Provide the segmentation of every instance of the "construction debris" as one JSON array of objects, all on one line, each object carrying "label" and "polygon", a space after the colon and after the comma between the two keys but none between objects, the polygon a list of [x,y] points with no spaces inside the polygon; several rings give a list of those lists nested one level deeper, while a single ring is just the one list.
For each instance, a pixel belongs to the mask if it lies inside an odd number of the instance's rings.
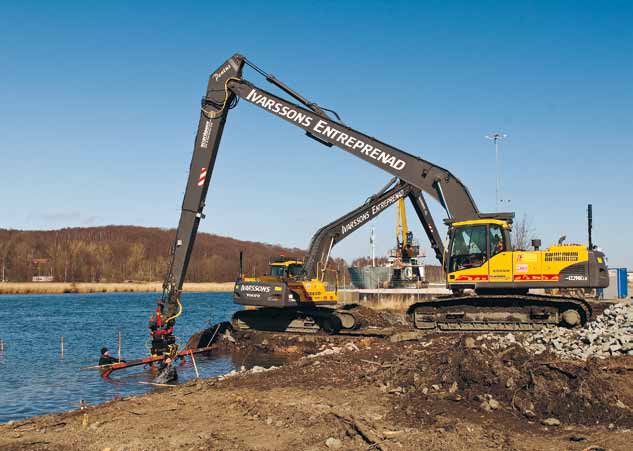
[{"label": "construction debris", "polygon": [[595,319],[579,329],[570,329],[555,327],[547,328],[537,332],[523,335],[509,333],[505,335],[485,334],[476,338],[480,345],[496,350],[501,350],[516,345],[520,346],[532,354],[537,355],[550,352],[563,359],[586,360],[593,358],[603,359],[619,355],[633,355],[633,303],[623,303],[611,306]]}]

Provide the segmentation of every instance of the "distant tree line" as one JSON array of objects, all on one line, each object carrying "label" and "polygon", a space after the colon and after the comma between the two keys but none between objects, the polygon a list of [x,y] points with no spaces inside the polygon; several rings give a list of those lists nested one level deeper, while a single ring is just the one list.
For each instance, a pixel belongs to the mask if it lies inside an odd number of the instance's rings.
[{"label": "distant tree line", "polygon": [[[50,275],[58,282],[95,282],[162,281],[168,268],[171,247],[175,236],[175,230],[132,226],[105,226],[85,228],[67,228],[49,231],[27,231],[0,229],[0,280],[16,282],[31,281],[34,275]],[[225,282],[235,280],[239,273],[239,252],[244,252],[244,272],[247,276],[262,275],[267,273],[269,262],[280,256],[303,258],[305,254],[304,250],[256,242],[246,241],[205,233],[198,233],[186,279],[190,282]],[[350,283],[346,260],[337,258],[329,261],[325,279],[332,284]],[[427,276],[430,281],[442,281],[441,268],[427,266]],[[371,266],[371,257],[362,257],[352,261],[352,266]],[[376,265],[385,265],[388,260],[385,256],[375,259]]]},{"label": "distant tree line", "polygon": [[[21,281],[30,281],[33,275],[44,273],[52,275],[55,281],[66,282],[110,282],[163,280],[168,267],[171,246],[175,237],[175,230],[129,226],[107,226],[86,228],[68,228],[50,231],[24,231],[0,229],[0,280]],[[235,280],[239,272],[239,252],[244,250],[245,272],[249,274],[263,274],[267,269],[269,261],[281,255],[302,257],[305,251],[257,242],[244,241],[205,233],[198,233],[187,276],[187,282],[222,282]],[[47,259],[48,263],[37,265],[33,262],[37,259]]]}]

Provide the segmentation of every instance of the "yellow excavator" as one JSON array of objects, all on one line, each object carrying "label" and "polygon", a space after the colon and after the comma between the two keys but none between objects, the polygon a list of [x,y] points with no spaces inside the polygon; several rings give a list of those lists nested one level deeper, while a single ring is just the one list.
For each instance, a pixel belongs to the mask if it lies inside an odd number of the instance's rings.
[{"label": "yellow excavator", "polygon": [[[269,273],[263,276],[241,277],[242,282],[247,284],[252,283],[283,283],[287,285],[288,297],[292,300],[307,301],[308,299],[314,303],[325,305],[337,303],[337,295],[336,291],[328,290],[325,281],[316,277],[308,278],[306,276],[303,259],[295,258],[290,258],[282,256],[269,263]],[[281,292],[281,288],[277,288],[276,292]]]},{"label": "yellow excavator", "polygon": [[241,329],[280,330],[298,332],[312,332],[323,330],[332,333],[338,332],[342,329],[352,330],[358,328],[362,321],[351,309],[338,305],[337,287],[331,288],[326,280],[331,251],[336,244],[414,191],[414,187],[407,183],[399,182],[394,178],[376,194],[370,197],[360,206],[319,229],[312,238],[306,255],[303,259],[281,257],[270,263],[268,274],[263,276],[244,276],[243,271],[243,257],[240,253],[240,276],[237,281],[234,292],[235,302],[246,306],[246,310],[236,313],[233,319],[233,326]]},{"label": "yellow excavator", "polygon": [[591,316],[591,307],[583,298],[530,293],[529,289],[589,289],[609,286],[605,255],[594,248],[593,244],[559,244],[540,250],[540,240],[532,240],[533,250],[512,249],[510,235],[512,221],[508,218],[487,218],[461,221],[449,221],[449,245],[446,253],[445,268],[447,275],[447,286],[454,292],[453,296],[416,304],[409,308],[415,327],[422,329],[461,330],[529,330],[541,328],[545,325],[561,325],[572,327],[584,324]]},{"label": "yellow excavator", "polygon": [[[280,257],[269,264],[269,271],[268,275],[247,277],[242,275],[236,283],[235,290],[236,302],[246,305],[244,311],[236,313],[233,318],[233,326],[242,329],[279,330],[281,323],[284,331],[293,332],[303,332],[323,330],[332,333],[338,332],[346,320],[353,329],[354,318],[343,315],[334,317],[330,314],[320,315],[323,307],[328,307],[323,311],[329,313],[332,306],[337,305],[337,291],[329,290],[324,281],[316,277],[308,278],[305,273],[303,259]],[[274,308],[281,304],[285,304],[289,307],[299,305],[311,305],[311,315],[296,315],[294,311],[288,316],[289,310]],[[262,313],[260,309],[268,307],[273,309],[261,320]],[[255,319],[256,325],[252,324]]]},{"label": "yellow excavator", "polygon": [[[532,250],[512,249],[510,235],[514,213],[481,213],[465,184],[447,169],[390,145],[344,124],[337,114],[307,99],[239,54],[235,54],[211,74],[203,100],[188,181],[169,274],[165,283],[163,311],[171,318],[178,313],[180,291],[202,213],[226,120],[231,109],[237,106],[240,99],[303,130],[308,137],[327,147],[337,147],[397,177],[398,199],[406,197],[410,200],[437,258],[447,273],[446,285],[454,294],[412,305],[409,310],[414,326],[422,329],[457,330],[528,330],[549,325],[577,326],[585,323],[590,316],[591,307],[583,298],[530,293],[530,289],[593,289],[609,286],[605,256],[592,245],[554,245],[542,251],[535,241]],[[276,282],[238,278],[234,295],[235,303],[258,308],[236,314],[236,322],[248,323],[255,328],[266,322],[276,330],[283,330],[286,325],[312,331],[322,329],[333,331],[357,327],[357,322],[337,306],[327,306],[334,302],[324,288],[314,285],[314,278],[321,280],[329,252],[338,238],[330,234],[329,243],[319,245],[325,252],[306,256],[300,290],[295,287],[290,278]],[[423,195],[429,195],[445,209],[448,240],[445,247]],[[262,89],[242,77],[247,65],[298,103]],[[365,223],[371,215],[366,213],[351,220]],[[348,224],[342,224],[340,234],[344,235]],[[381,204],[370,207],[380,211]]]}]

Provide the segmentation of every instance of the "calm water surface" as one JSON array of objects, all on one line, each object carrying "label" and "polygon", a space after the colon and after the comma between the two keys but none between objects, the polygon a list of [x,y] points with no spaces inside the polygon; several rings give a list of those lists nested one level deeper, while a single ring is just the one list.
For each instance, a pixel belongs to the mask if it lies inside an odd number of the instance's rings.
[{"label": "calm water surface", "polygon": [[[148,337],[147,320],[155,305],[158,293],[103,293],[99,294],[26,295],[0,295],[0,339],[4,340],[4,352],[0,352],[0,422],[77,408],[81,399],[91,404],[102,402],[121,396],[142,393],[153,388],[138,382],[151,380],[151,374],[138,367],[116,372],[110,380],[100,378],[97,371],[79,371],[81,367],[97,364],[101,346],[109,347],[111,355],[116,356],[118,331],[122,331],[123,343],[122,359],[131,359],[149,355],[146,346]],[[220,321],[228,320],[239,307],[232,304],[232,293],[183,293],[182,298],[184,309],[175,330],[184,345],[191,334]],[[246,362],[233,362],[230,356],[200,357],[195,358],[201,377],[210,377],[225,373]],[[180,382],[196,377],[190,364],[179,369]],[[60,336],[64,336],[65,358],[60,357]]]}]

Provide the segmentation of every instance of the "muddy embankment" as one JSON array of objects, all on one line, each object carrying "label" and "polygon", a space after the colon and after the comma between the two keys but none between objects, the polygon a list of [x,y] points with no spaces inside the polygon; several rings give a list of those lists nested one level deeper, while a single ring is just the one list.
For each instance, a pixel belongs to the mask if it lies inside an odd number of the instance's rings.
[{"label": "muddy embankment", "polygon": [[52,449],[139,450],[143,449],[222,450],[268,449],[273,450],[371,449],[378,450],[629,450],[633,437],[633,356],[617,354],[604,359],[564,360],[548,350],[537,355],[522,345],[523,335],[501,340],[478,334],[408,334],[391,316],[383,319],[393,333],[384,337],[368,336],[345,337],[320,335],[304,336],[285,334],[226,331],[219,334],[215,352],[287,356],[288,364],[272,369],[257,367],[214,379],[188,382],[182,385],[81,410],[0,425],[0,450]]}]

